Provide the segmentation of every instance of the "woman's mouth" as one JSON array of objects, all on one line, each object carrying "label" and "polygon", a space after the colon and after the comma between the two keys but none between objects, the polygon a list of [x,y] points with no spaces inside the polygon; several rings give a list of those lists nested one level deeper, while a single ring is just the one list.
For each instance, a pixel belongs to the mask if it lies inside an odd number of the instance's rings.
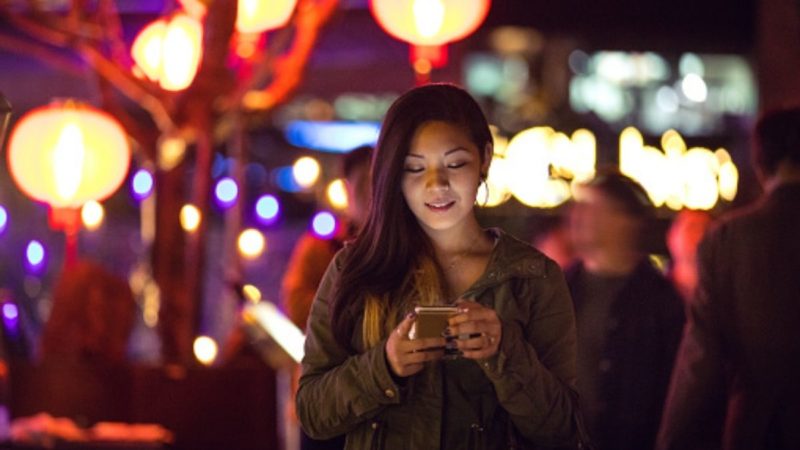
[{"label": "woman's mouth", "polygon": [[448,210],[456,203],[453,199],[449,201],[442,201],[426,202],[425,205],[431,210],[435,212],[444,212]]}]

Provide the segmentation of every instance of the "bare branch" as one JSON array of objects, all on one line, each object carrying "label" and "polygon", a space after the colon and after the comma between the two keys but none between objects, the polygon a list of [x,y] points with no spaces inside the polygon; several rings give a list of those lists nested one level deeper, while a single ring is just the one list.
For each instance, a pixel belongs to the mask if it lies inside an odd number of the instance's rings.
[{"label": "bare branch", "polygon": [[59,53],[50,47],[40,43],[10,35],[0,34],[0,47],[12,52],[25,56],[33,58],[46,63],[58,69],[75,75],[82,76],[86,76],[86,68],[78,62]]}]

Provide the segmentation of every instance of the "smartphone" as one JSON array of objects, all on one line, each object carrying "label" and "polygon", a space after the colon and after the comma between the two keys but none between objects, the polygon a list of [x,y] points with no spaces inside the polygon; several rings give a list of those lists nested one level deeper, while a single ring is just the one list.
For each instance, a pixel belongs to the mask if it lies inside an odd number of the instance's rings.
[{"label": "smartphone", "polygon": [[444,337],[444,331],[448,326],[448,319],[458,312],[458,308],[451,306],[420,306],[415,307],[416,319],[414,325],[410,334],[412,339]]}]

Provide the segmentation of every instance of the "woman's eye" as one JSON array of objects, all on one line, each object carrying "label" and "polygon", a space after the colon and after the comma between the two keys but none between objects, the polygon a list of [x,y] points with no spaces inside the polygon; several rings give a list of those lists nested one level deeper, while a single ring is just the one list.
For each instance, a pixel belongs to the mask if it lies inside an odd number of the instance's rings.
[{"label": "woman's eye", "polygon": [[448,166],[446,167],[453,169],[457,169],[462,167],[466,165],[468,163],[464,162],[457,162],[459,163],[454,163],[448,164]]},{"label": "woman's eye", "polygon": [[420,167],[410,166],[408,166],[404,168],[405,171],[411,173],[418,173],[422,172],[423,169]]}]

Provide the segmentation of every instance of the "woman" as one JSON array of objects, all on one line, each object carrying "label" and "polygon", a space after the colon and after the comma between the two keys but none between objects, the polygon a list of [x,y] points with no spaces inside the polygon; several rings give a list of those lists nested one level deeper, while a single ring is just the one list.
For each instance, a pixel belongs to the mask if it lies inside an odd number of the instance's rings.
[{"label": "woman", "polygon": [[[315,439],[347,434],[346,449],[389,448],[523,448],[575,444],[577,402],[574,392],[576,359],[574,316],[566,284],[557,265],[527,245],[498,230],[482,230],[474,214],[477,189],[487,173],[492,154],[492,139],[488,125],[477,103],[464,91],[451,85],[436,84],[415,88],[397,99],[386,115],[372,165],[372,200],[366,225],[353,243],[338,253],[324,277],[312,307],[297,401],[298,416],[305,431]],[[450,319],[448,332],[462,356],[443,359],[446,338],[408,339],[415,318],[412,312],[416,305],[446,305],[456,303],[460,312]]]}]

